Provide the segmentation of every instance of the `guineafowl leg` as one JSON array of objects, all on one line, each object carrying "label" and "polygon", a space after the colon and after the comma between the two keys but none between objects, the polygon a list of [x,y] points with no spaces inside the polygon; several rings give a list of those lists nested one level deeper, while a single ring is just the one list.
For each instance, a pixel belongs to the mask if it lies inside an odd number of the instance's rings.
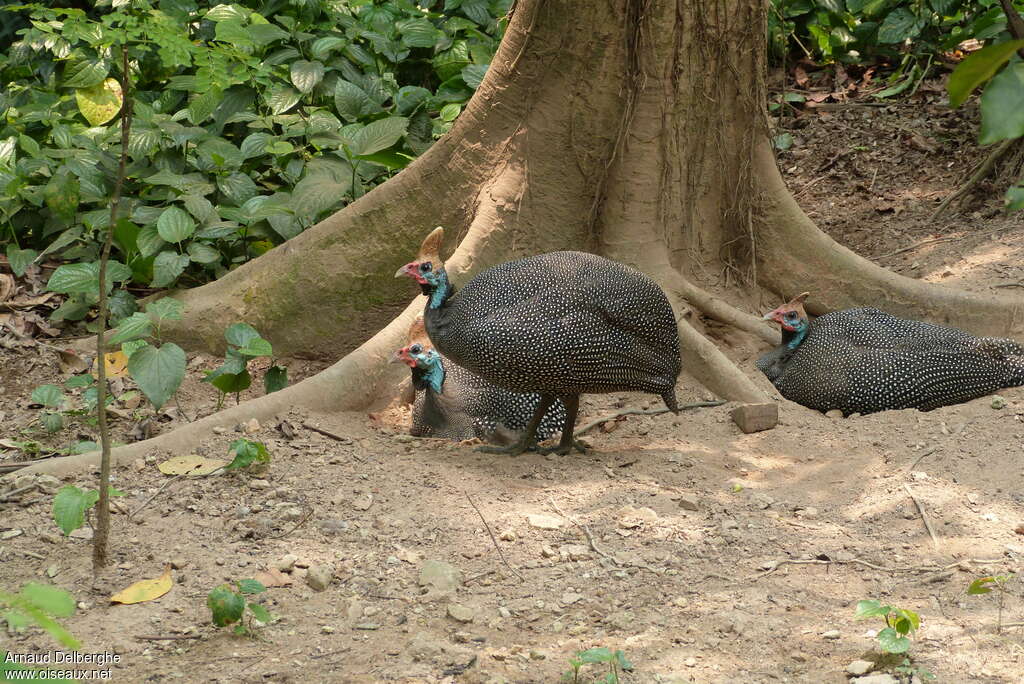
[{"label": "guineafowl leg", "polygon": [[580,453],[586,453],[586,447],[580,442],[574,439],[574,427],[578,412],[579,400],[579,395],[559,397],[565,406],[566,411],[565,424],[563,428],[560,442],[557,447],[549,448],[544,448],[538,447],[538,451],[542,453],[555,453],[564,455],[570,453],[573,448],[577,449]]},{"label": "guineafowl leg", "polygon": [[547,394],[541,394],[537,407],[533,416],[523,432],[518,442],[503,447],[493,446],[481,446],[477,450],[488,453],[496,453],[514,455],[518,455],[535,446],[535,437],[537,429],[546,412],[554,402],[555,397]]}]

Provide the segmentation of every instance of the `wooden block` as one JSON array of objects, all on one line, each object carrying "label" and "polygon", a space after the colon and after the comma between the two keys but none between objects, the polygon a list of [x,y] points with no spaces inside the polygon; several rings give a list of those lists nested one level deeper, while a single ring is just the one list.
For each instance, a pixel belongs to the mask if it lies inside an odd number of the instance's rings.
[{"label": "wooden block", "polygon": [[731,414],[733,420],[744,433],[751,433],[770,429],[776,426],[778,422],[778,407],[776,403],[744,404],[734,409]]}]

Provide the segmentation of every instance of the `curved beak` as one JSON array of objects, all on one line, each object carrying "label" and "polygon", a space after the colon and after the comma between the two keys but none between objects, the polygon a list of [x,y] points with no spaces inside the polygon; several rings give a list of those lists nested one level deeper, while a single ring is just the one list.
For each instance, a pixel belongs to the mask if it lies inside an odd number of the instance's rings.
[{"label": "curved beak", "polygon": [[410,262],[397,270],[395,274],[396,278],[403,276],[403,275],[415,278],[417,274],[418,264],[417,262]]},{"label": "curved beak", "polygon": [[781,307],[764,314],[761,320],[781,322],[782,313]]}]

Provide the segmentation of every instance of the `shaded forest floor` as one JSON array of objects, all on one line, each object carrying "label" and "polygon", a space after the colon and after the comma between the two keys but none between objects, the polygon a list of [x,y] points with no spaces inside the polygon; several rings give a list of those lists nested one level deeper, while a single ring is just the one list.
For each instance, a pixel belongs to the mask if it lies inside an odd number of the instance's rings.
[{"label": "shaded forest floor", "polygon": [[[0,504],[0,587],[13,590],[26,580],[50,581],[74,593],[80,608],[66,623],[90,652],[115,651],[114,682],[556,682],[578,650],[599,646],[623,650],[635,667],[626,682],[846,682],[849,662],[879,659],[873,636],[881,621],[853,619],[857,600],[873,598],[920,613],[923,625],[912,644],[913,665],[936,674],[938,682],[1020,682],[1024,666],[1024,633],[1016,626],[997,634],[995,596],[966,596],[965,589],[978,576],[1021,571],[1024,559],[1024,389],[1003,391],[1004,409],[986,398],[924,414],[912,410],[837,420],[783,401],[777,429],[745,436],[730,422],[728,405],[669,416],[620,418],[586,437],[594,447],[588,455],[499,457],[478,453],[471,447],[404,436],[406,409],[394,407],[380,414],[294,415],[238,429],[267,444],[273,460],[263,471],[169,482],[155,467],[170,455],[157,453],[116,471],[120,513],[113,517],[115,565],[94,583],[86,540],[61,538],[49,515],[53,482]],[[983,291],[1005,292],[1023,282],[1024,222],[1000,211],[1003,186],[984,184],[962,214],[932,220],[929,214],[985,155],[974,146],[976,111],[948,112],[930,83],[911,100],[882,108],[864,104],[806,112],[782,124],[795,140],[779,161],[804,210],[842,243],[900,273]],[[0,350],[0,438],[58,445],[95,437],[95,428],[76,421],[55,437],[43,437],[28,396],[34,386],[67,378],[52,349],[12,343]],[[274,567],[284,584],[257,596],[278,619],[250,640],[211,626],[205,595],[220,582],[249,578]],[[118,438],[172,427],[215,408],[214,390],[198,381],[218,360],[194,358],[178,405],[154,418],[124,405],[115,421]],[[108,595],[140,579],[159,576],[166,562],[174,565],[174,588],[159,600],[130,606],[108,604]],[[620,408],[654,405],[649,396],[587,396],[583,421]],[[31,630],[2,636],[1,645],[17,653],[51,650],[49,638]],[[430,560],[456,568],[460,581],[427,589],[419,584]],[[240,433],[209,434],[197,453],[220,459]],[[1024,621],[1024,592],[1017,582],[1006,600],[1003,622]],[[681,403],[709,398],[685,376],[678,387]],[[763,348],[735,346],[730,351],[748,370]],[[293,381],[317,371],[316,363],[291,362]],[[3,442],[0,463],[27,458],[21,450]],[[306,581],[326,571],[334,580],[318,592]],[[933,543],[907,488],[922,506],[936,534]],[[585,667],[583,682],[597,675],[596,666]]]}]

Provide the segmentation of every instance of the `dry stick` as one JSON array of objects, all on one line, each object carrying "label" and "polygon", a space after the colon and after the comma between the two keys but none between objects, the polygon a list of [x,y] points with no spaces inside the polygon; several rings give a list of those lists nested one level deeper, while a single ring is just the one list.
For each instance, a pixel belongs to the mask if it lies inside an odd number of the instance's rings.
[{"label": "dry stick", "polygon": [[292,528],[286,532],[280,535],[272,536],[268,537],[268,539],[280,539],[288,536],[308,521],[308,520],[312,515],[314,511],[313,507],[309,505],[306,515]]},{"label": "dry stick", "polygon": [[178,640],[182,640],[199,639],[203,637],[200,635],[182,635],[160,636],[136,635],[134,638],[138,640],[149,641]]},{"label": "dry stick", "polygon": [[912,463],[908,469],[908,472],[913,470],[923,459],[937,451],[937,448],[932,448],[924,452]]},{"label": "dry stick", "polygon": [[976,237],[1008,229],[1004,226],[999,228],[955,236],[944,236],[929,238],[920,241],[913,244],[876,257],[871,258],[876,261],[933,244],[964,239],[969,236]]},{"label": "dry stick", "polygon": [[0,495],[0,502],[3,502],[13,498],[22,493],[35,489],[38,485],[38,483],[33,483],[33,484],[17,489],[8,491]]},{"label": "dry stick", "polygon": [[1003,559],[970,559],[959,561],[943,566],[916,566],[890,567],[882,566],[856,558],[849,560],[809,560],[785,559],[778,561],[774,567],[749,578],[749,581],[756,581],[775,572],[784,565],[843,565],[856,564],[884,572],[940,572],[958,567],[965,562],[980,564],[996,564],[1004,562]]},{"label": "dry stick", "polygon": [[[596,419],[575,430],[574,434],[578,436],[583,434],[606,422],[613,420],[619,417],[631,415],[659,415],[670,411],[666,408],[659,408],[657,409],[624,409],[610,415]],[[680,411],[684,410],[705,407],[713,407],[722,405],[726,403],[725,401],[717,400],[716,401],[696,402],[679,406]]]},{"label": "dry stick", "polygon": [[145,508],[156,498],[174,482],[185,476],[183,475],[177,475],[171,478],[152,495],[141,504],[133,511],[128,514],[126,519],[130,519],[135,515]]},{"label": "dry stick", "polygon": [[310,430],[340,442],[346,442],[350,441],[349,439],[321,428],[315,426],[307,422],[304,422],[300,425]]},{"label": "dry stick", "polygon": [[963,198],[969,191],[989,174],[997,161],[1008,151],[1016,139],[1010,139],[1002,142],[994,149],[989,154],[978,168],[965,183],[952,194],[945,199],[931,215],[929,219],[934,220],[953,204]]},{"label": "dry stick", "polygon": [[122,66],[121,81],[122,102],[120,119],[121,129],[121,146],[118,171],[110,208],[110,224],[107,229],[99,266],[99,331],[96,336],[97,362],[97,408],[101,447],[101,460],[99,490],[99,499],[96,506],[97,522],[93,544],[93,571],[96,575],[107,563],[107,557],[110,521],[109,487],[110,477],[111,443],[107,420],[106,401],[107,384],[105,362],[106,341],[104,332],[106,328],[108,312],[106,274],[123,186],[128,152],[132,110],[130,83],[128,46],[124,43],[121,47]]},{"label": "dry stick", "polygon": [[918,509],[927,531],[933,543],[934,549],[939,550],[939,541],[922,504],[915,496],[908,485],[904,484],[904,488]]},{"label": "dry stick", "polygon": [[493,544],[505,566],[523,583],[526,579],[509,563],[499,545],[489,525],[480,510],[470,496],[467,491],[462,491],[471,505],[477,513],[484,525],[491,539]]},{"label": "dry stick", "polygon": [[655,574],[661,574],[658,570],[645,564],[636,564],[618,561],[618,559],[599,548],[593,536],[588,527],[569,515],[559,508],[552,498],[548,498],[549,503],[556,512],[581,530],[584,534],[588,542],[589,546],[595,553],[609,560],[618,566],[635,567],[641,568],[649,571]]}]

